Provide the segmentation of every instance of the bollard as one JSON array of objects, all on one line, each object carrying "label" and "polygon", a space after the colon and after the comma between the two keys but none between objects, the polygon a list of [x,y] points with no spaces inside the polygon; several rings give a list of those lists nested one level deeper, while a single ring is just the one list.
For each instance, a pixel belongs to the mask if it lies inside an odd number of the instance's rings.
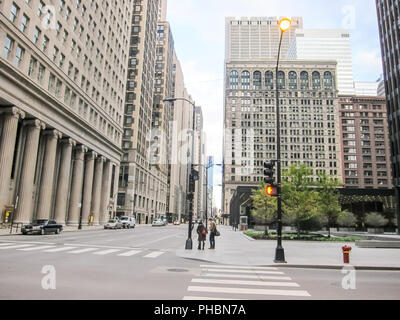
[{"label": "bollard", "polygon": [[345,264],[349,264],[350,262],[350,251],[353,249],[350,247],[345,245],[345,246],[342,247],[343,257],[343,261]]}]

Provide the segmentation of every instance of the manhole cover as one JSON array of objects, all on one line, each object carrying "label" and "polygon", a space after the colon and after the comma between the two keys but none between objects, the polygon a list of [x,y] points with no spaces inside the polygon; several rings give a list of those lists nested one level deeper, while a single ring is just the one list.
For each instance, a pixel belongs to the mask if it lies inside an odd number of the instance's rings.
[{"label": "manhole cover", "polygon": [[173,272],[188,272],[188,270],[186,269],[179,269],[175,268],[177,269],[169,269],[166,271]]}]

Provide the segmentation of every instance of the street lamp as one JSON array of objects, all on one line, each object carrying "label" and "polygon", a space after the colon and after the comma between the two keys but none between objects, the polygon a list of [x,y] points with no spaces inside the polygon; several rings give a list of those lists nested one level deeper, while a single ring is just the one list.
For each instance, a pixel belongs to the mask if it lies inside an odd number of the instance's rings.
[{"label": "street lamp", "polygon": [[[190,190],[190,185],[194,182],[196,175],[194,168],[194,151],[193,149],[191,157],[191,170],[189,178],[189,189],[187,194],[187,198],[189,201],[189,214],[188,235],[188,239],[186,240],[185,249],[192,250],[193,245],[192,238],[192,229],[193,209],[194,191]],[[194,149],[195,139],[195,107],[196,109],[195,103],[185,98],[168,98],[163,100],[163,102],[170,102],[172,103],[178,100],[185,101],[189,103],[193,106],[193,110],[192,129],[193,132],[192,137],[192,148]]]},{"label": "street lamp", "polygon": [[282,246],[282,203],[281,168],[281,157],[280,134],[280,123],[279,100],[279,83],[278,79],[280,54],[281,46],[284,33],[286,31],[290,28],[292,21],[288,18],[284,18],[279,21],[279,25],[281,32],[280,40],[279,44],[277,61],[276,70],[276,110],[277,132],[277,139],[276,143],[277,149],[277,186],[278,190],[277,209],[277,245],[275,253],[274,263],[286,263],[285,258],[284,249]]}]

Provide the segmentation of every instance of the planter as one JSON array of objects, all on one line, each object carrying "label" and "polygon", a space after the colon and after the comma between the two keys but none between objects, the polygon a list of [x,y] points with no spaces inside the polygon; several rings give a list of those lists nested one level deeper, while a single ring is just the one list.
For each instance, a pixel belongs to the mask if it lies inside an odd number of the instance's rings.
[{"label": "planter", "polygon": [[293,227],[289,226],[283,226],[282,228],[282,232],[290,232],[295,231],[297,230]]},{"label": "planter", "polygon": [[336,228],[329,228],[330,232],[336,232],[339,230]]},{"label": "planter", "polygon": [[367,229],[368,233],[373,234],[383,234],[384,232],[384,228],[369,228]]},{"label": "planter", "polygon": [[344,227],[340,227],[339,230],[339,231],[348,232],[355,232],[355,228]]},{"label": "planter", "polygon": [[267,231],[269,230],[268,226],[259,225],[255,225],[254,230],[257,231]]}]

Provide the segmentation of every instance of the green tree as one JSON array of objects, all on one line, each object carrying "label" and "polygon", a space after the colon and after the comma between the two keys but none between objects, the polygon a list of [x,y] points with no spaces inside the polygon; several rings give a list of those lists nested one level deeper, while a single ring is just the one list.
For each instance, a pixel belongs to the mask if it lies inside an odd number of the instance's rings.
[{"label": "green tree", "polygon": [[[271,197],[266,194],[265,187],[267,187],[263,184],[257,189],[252,192],[251,198],[253,202],[253,206],[252,215],[256,223],[262,225],[268,225],[275,221],[276,217],[277,201],[275,197]],[[268,235],[268,230],[265,230],[265,234]]]},{"label": "green tree", "polygon": [[299,236],[301,231],[301,227],[306,221],[318,217],[319,210],[317,210],[318,200],[318,194],[314,187],[315,186],[312,179],[313,171],[311,168],[304,164],[292,165],[283,171],[282,196],[282,200],[283,214],[289,216],[289,219],[293,221],[296,227]]},{"label": "green tree", "polygon": [[329,175],[325,172],[318,174],[318,181],[316,185],[318,189],[318,210],[323,222],[328,228],[328,236],[330,239],[330,228],[335,225],[340,214],[342,212],[339,200],[340,196],[337,188],[341,185],[340,181],[335,177]]}]

